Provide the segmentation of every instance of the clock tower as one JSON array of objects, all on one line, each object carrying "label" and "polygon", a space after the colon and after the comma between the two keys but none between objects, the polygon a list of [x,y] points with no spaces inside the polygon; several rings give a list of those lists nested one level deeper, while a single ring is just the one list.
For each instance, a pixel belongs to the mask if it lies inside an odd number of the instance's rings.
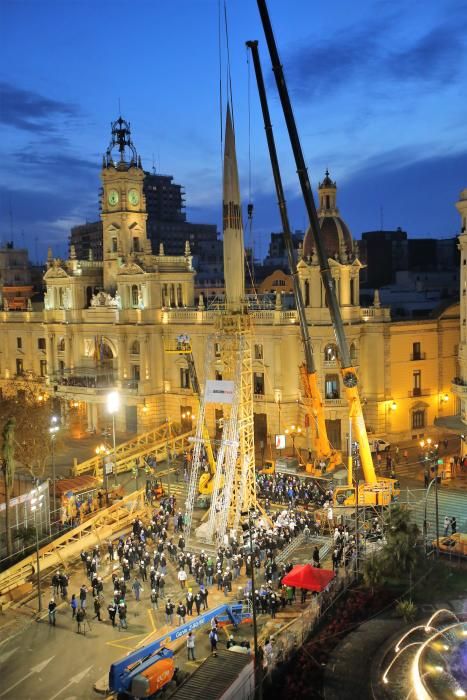
[{"label": "clock tower", "polygon": [[130,124],[120,117],[112,125],[112,138],[103,160],[103,165],[101,174],[102,184],[101,215],[103,226],[103,273],[105,290],[110,292],[116,289],[116,276],[122,263],[132,257],[143,261],[144,257],[151,254],[151,245],[146,232],[146,222],[147,218],[145,197],[143,191],[144,172],[138,155],[131,139]]}]

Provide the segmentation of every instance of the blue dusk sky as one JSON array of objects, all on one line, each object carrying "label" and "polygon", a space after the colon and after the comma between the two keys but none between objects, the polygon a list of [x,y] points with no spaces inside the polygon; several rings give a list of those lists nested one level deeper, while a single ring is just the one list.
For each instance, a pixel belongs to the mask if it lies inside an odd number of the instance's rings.
[{"label": "blue dusk sky", "polygon": [[[0,240],[30,247],[32,259],[43,260],[50,244],[56,254],[65,255],[70,226],[98,218],[99,169],[110,138],[110,123],[121,114],[131,122],[133,140],[146,169],[168,174],[185,187],[188,220],[220,224],[221,182],[220,75],[224,113],[227,93],[227,45],[224,24],[224,0],[3,0],[0,4],[1,43],[0,48]],[[328,167],[338,186],[338,206],[356,239],[364,230],[403,228],[412,237],[451,237],[459,233],[459,220],[454,204],[467,184],[467,0],[335,0],[328,4],[304,0],[269,0],[269,9],[314,189]],[[281,230],[253,68],[248,66],[245,41],[258,38],[292,227],[301,230],[307,225],[295,169],[255,0],[227,0],[227,10],[233,104],[243,204],[251,197],[256,209],[252,231],[256,256],[265,255],[270,232]],[[222,21],[219,61],[219,5]]]}]

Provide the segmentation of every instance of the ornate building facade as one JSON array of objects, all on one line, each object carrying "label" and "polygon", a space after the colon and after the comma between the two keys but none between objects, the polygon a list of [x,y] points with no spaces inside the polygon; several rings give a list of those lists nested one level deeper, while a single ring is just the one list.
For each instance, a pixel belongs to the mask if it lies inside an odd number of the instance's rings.
[{"label": "ornate building facade", "polygon": [[[189,335],[202,386],[206,372],[221,379],[223,367],[217,351],[213,366],[205,368],[205,347],[215,341],[216,308],[209,306],[201,294],[196,299],[192,256],[188,241],[179,255],[165,255],[163,243],[155,253],[146,233],[147,214],[143,186],[144,173],[125,121],[119,120],[113,124],[112,141],[103,161],[101,207],[103,260],[79,260],[72,245],[68,261],[55,259],[50,250],[44,280],[46,291],[43,311],[0,311],[0,382],[3,387],[27,375],[60,404],[63,422],[93,433],[109,425],[105,399],[109,391],[118,388],[122,399],[117,425],[119,432],[134,433],[151,429],[168,418],[189,430],[195,403],[184,357],[164,353],[164,347],[182,334]],[[451,380],[460,374],[457,355],[460,341],[460,361],[467,365],[464,310],[459,340],[459,304],[444,310],[438,317],[425,320],[392,322],[389,308],[382,308],[376,293],[373,305],[363,309],[359,302],[359,276],[362,269],[357,246],[337,207],[337,188],[328,173],[319,187],[319,217],[354,364],[358,369],[366,422],[370,433],[396,440],[429,435],[437,417],[455,413],[459,396]],[[275,308],[251,309],[254,326],[253,378],[256,440],[266,445],[273,436],[294,425],[302,428],[295,445],[305,447],[310,426],[305,425],[298,367],[302,360],[297,311],[282,306],[281,295],[277,290]],[[312,240],[307,233],[300,254],[299,273],[324,401],[330,441],[337,447],[344,447],[349,422],[348,411],[341,384],[338,355]],[[222,406],[211,405],[207,416],[210,432],[216,436],[222,423]],[[465,223],[467,198],[465,190],[458,206]],[[467,235],[459,236],[464,258],[467,254]],[[467,288],[465,269],[462,284]]]}]

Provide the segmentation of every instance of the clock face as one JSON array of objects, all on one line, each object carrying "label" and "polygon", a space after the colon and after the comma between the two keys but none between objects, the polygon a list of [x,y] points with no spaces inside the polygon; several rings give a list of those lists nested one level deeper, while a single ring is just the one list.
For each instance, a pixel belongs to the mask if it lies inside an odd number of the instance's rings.
[{"label": "clock face", "polygon": [[131,189],[128,194],[128,199],[130,204],[134,206],[137,206],[139,202],[139,195],[137,190],[135,189]]},{"label": "clock face", "polygon": [[117,191],[113,189],[109,191],[108,196],[108,201],[109,205],[114,206],[118,203],[119,199],[119,196]]}]

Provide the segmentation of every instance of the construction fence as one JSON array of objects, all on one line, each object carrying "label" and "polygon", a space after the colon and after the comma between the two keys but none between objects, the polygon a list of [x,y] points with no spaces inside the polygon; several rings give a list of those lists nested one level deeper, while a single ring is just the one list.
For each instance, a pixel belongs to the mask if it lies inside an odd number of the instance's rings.
[{"label": "construction fence", "polygon": [[357,581],[356,562],[352,561],[348,567],[340,568],[338,574],[326,590],[313,596],[311,603],[301,614],[277,632],[268,635],[273,644],[273,653],[269,655],[264,654],[264,670],[263,681],[268,682],[269,676],[277,666],[286,663],[292,659],[299,649],[317,629],[323,617],[343,594]]}]

